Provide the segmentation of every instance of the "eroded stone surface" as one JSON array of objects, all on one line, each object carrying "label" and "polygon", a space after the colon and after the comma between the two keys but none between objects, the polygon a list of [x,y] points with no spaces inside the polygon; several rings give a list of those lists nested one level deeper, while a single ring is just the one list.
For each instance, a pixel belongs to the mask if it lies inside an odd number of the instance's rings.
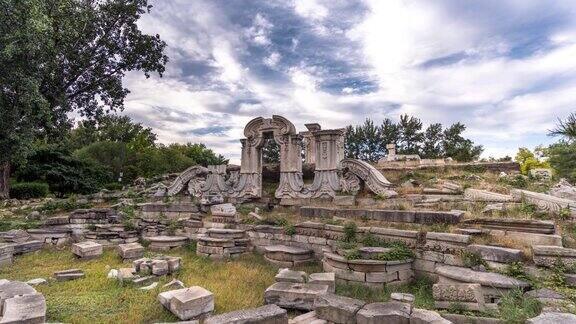
[{"label": "eroded stone surface", "polygon": [[304,283],[306,278],[306,273],[302,271],[294,271],[287,268],[282,268],[284,269],[280,269],[278,273],[275,277],[275,281],[278,282]]},{"label": "eroded stone surface", "polygon": [[411,307],[409,304],[397,302],[389,302],[385,303],[374,303],[368,304],[358,311],[356,318],[357,324],[377,324],[381,323],[400,324],[409,324],[410,322]]},{"label": "eroded stone surface", "polygon": [[141,244],[134,242],[135,243],[119,244],[118,247],[118,251],[121,258],[125,260],[130,260],[135,259],[142,258],[144,254],[144,248]]},{"label": "eroded stone surface", "polygon": [[72,253],[76,255],[79,259],[88,259],[95,258],[99,256],[103,253],[103,246],[99,243],[88,241],[76,243],[72,245]]},{"label": "eroded stone surface", "polygon": [[576,324],[576,315],[569,313],[548,312],[544,312],[538,316],[527,320],[527,323],[532,324]]},{"label": "eroded stone surface", "polygon": [[83,278],[85,275],[83,271],[79,269],[71,269],[67,270],[59,271],[53,273],[54,278],[58,281],[66,281],[73,280],[81,278]]},{"label": "eroded stone surface", "polygon": [[32,324],[45,322],[46,308],[46,304],[44,296],[38,293],[23,295],[10,298],[4,301],[3,314],[0,323],[23,323]]},{"label": "eroded stone surface", "polygon": [[275,305],[266,305],[261,307],[256,308],[239,310],[210,317],[203,323],[207,324],[288,324],[288,316],[286,310]]},{"label": "eroded stone surface", "polygon": [[352,324],[356,323],[356,314],[366,303],[363,301],[333,294],[326,294],[317,297],[314,303],[314,310],[318,318],[323,319],[330,322],[346,324]]},{"label": "eroded stone surface", "polygon": [[413,309],[410,318],[410,324],[451,324],[451,322],[445,319],[437,312],[423,309]]},{"label": "eroded stone surface", "polygon": [[335,273],[326,272],[324,273],[314,273],[309,275],[309,279],[308,282],[311,283],[327,285],[329,286],[329,291],[333,293],[335,292]]},{"label": "eroded stone surface", "polygon": [[501,247],[484,245],[473,244],[468,246],[468,251],[479,254],[484,260],[502,263],[510,263],[514,262],[521,261],[523,257],[523,254],[521,250]]},{"label": "eroded stone surface", "polygon": [[203,318],[212,313],[214,309],[214,296],[210,291],[198,286],[194,286],[192,287],[168,291],[159,294],[158,298],[162,305],[168,309],[181,320],[185,320]]},{"label": "eroded stone surface", "polygon": [[329,289],[327,285],[315,284],[305,283],[307,284],[281,282],[277,282],[265,290],[265,304],[274,304],[286,309],[313,310],[314,308],[314,300],[319,296],[327,294]]}]

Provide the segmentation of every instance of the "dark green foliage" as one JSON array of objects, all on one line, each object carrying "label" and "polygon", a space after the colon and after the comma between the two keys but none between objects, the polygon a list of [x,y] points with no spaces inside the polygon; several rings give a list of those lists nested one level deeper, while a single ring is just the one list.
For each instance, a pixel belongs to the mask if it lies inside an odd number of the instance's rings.
[{"label": "dark green foliage", "polygon": [[48,183],[51,192],[58,196],[62,196],[72,193],[86,194],[98,191],[104,184],[111,181],[110,172],[98,165],[72,156],[64,149],[52,146],[42,146],[34,151],[29,157],[26,165],[16,170],[16,176],[19,181],[40,181]]},{"label": "dark green foliage", "polygon": [[292,224],[287,224],[285,225],[284,226],[284,234],[291,236],[295,235],[296,233],[296,229],[294,225]]},{"label": "dark green foliage", "polygon": [[266,140],[265,144],[262,148],[262,159],[263,163],[279,163],[280,161],[280,147],[276,142],[275,140],[271,138]]},{"label": "dark green foliage", "polygon": [[344,225],[344,236],[343,240],[346,242],[352,242],[356,241],[356,239],[357,225],[353,222],[349,222]]},{"label": "dark green foliage", "polygon": [[466,162],[478,159],[483,150],[482,146],[475,146],[471,140],[464,138],[462,134],[466,128],[463,124],[457,123],[444,130],[441,124],[431,124],[422,132],[423,125],[420,119],[406,115],[402,115],[399,122],[395,123],[389,119],[385,119],[380,126],[376,126],[369,118],[362,125],[352,126],[347,126],[345,140],[345,157],[361,159],[372,162],[376,162],[386,154],[386,144],[396,144],[398,154],[417,154],[424,158],[436,158],[451,157],[458,161]]},{"label": "dark green foliage", "polygon": [[562,141],[552,145],[548,148],[546,152],[548,156],[548,161],[559,177],[565,178],[572,183],[576,183],[576,142],[564,142]]},{"label": "dark green foliage", "polygon": [[7,176],[11,163],[23,164],[36,138],[54,143],[62,141],[71,125],[70,115],[74,112],[90,120],[109,112],[122,110],[125,98],[129,91],[123,87],[122,78],[127,71],[143,71],[147,78],[155,71],[161,75],[168,60],[163,51],[166,45],[158,35],[147,35],[142,33],[137,24],[140,17],[151,10],[147,0],[124,1],[116,0],[92,1],[60,0],[32,0],[26,1],[0,0],[0,82],[0,165],[4,176],[0,177],[0,199],[7,194]]},{"label": "dark green foliage", "polygon": [[466,162],[478,159],[484,148],[481,145],[475,146],[471,140],[465,139],[462,135],[466,128],[466,126],[461,123],[457,123],[444,130],[442,145],[444,152],[444,156],[451,157],[457,161]]},{"label": "dark green foliage", "polygon": [[351,249],[346,251],[345,254],[345,258],[349,260],[352,260],[361,259],[361,255],[360,251],[356,248],[357,249]]},{"label": "dark green foliage", "polygon": [[442,125],[438,123],[429,125],[424,134],[424,139],[421,151],[421,157],[428,159],[434,159],[443,157],[444,155],[442,143],[443,138],[443,134]]},{"label": "dark green foliage", "polygon": [[531,278],[526,273],[522,262],[514,262],[509,264],[501,271],[500,272],[505,275],[521,280],[526,281],[531,281]]},{"label": "dark green foliage", "polygon": [[424,139],[424,133],[420,130],[422,130],[422,123],[420,119],[413,117],[409,117],[407,114],[400,116],[399,128],[400,130],[400,141],[397,150],[399,154],[420,154],[421,144],[420,144]]},{"label": "dark green foliage", "polygon": [[10,197],[18,199],[43,198],[47,196],[49,192],[49,188],[48,184],[44,183],[34,182],[19,182],[21,183],[16,183],[11,186],[10,191]]},{"label": "dark green foliage", "polygon": [[384,253],[378,254],[376,258],[377,260],[386,261],[393,261],[402,260],[413,259],[415,256],[414,252],[407,246],[398,242],[389,244],[392,250],[388,252]]},{"label": "dark green foliage", "polygon": [[467,251],[461,251],[460,255],[462,262],[465,267],[471,268],[479,266],[484,266],[487,270],[489,267],[486,261],[482,258],[480,254]]}]

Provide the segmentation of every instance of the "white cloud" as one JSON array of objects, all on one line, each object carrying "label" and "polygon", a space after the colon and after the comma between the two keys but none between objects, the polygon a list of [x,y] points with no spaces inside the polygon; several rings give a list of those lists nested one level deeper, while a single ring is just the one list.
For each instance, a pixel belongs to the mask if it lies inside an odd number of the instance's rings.
[{"label": "white cloud", "polygon": [[269,56],[264,59],[264,64],[272,68],[277,66],[281,59],[281,57],[280,53],[276,52],[272,52]]}]

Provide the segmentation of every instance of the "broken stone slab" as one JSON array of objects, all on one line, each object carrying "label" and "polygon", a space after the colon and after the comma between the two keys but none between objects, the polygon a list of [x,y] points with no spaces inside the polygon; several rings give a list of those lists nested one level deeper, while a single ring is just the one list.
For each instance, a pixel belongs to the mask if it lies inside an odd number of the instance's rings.
[{"label": "broken stone slab", "polygon": [[411,308],[410,304],[403,303],[393,301],[391,302],[380,303],[382,302],[367,304],[357,312],[356,321],[357,324],[373,324],[384,323],[405,324],[409,324],[410,320]]},{"label": "broken stone slab", "polygon": [[136,276],[135,277],[135,272],[133,268],[120,268],[118,271],[116,278],[121,281],[126,281],[133,280]]},{"label": "broken stone slab", "polygon": [[47,282],[47,280],[43,278],[34,278],[36,279],[32,279],[26,282],[26,284],[33,286],[44,284],[48,283]]},{"label": "broken stone slab", "polygon": [[445,265],[436,267],[436,274],[443,277],[462,283],[477,283],[483,286],[491,287],[512,289],[517,288],[525,289],[529,287],[529,283],[497,273],[475,271],[471,269],[462,267]]},{"label": "broken stone slab", "polygon": [[4,304],[2,316],[0,323],[29,323],[33,324],[38,323],[44,323],[47,309],[45,299],[43,295],[39,293],[35,293],[33,294],[20,295],[8,299],[4,301]]},{"label": "broken stone slab", "polygon": [[210,206],[210,211],[213,216],[235,217],[237,211],[235,206],[233,204],[229,203],[224,203],[226,204],[219,204]]},{"label": "broken stone slab", "polygon": [[117,269],[112,269],[108,272],[107,277],[109,279],[117,279],[119,272]]},{"label": "broken stone slab", "polygon": [[576,205],[574,200],[566,199],[557,197],[550,195],[518,189],[512,189],[512,195],[517,198],[532,204],[536,205],[538,209],[550,212],[557,213],[565,208],[569,209],[572,214],[576,214]]},{"label": "broken stone slab", "polygon": [[279,245],[272,245],[264,247],[264,255],[266,260],[279,266],[289,268],[295,265],[304,263],[309,262],[313,260],[313,251],[310,249],[297,247],[293,246]]},{"label": "broken stone slab", "polygon": [[90,259],[95,258],[103,254],[103,245],[95,242],[87,241],[83,242],[75,243],[72,246],[72,253],[76,255],[79,259]]},{"label": "broken stone slab", "polygon": [[391,300],[406,303],[411,304],[413,303],[415,298],[414,295],[406,293],[401,293],[395,292],[390,295]]},{"label": "broken stone slab", "polygon": [[532,297],[537,299],[544,304],[557,303],[564,301],[566,298],[561,294],[553,290],[545,288],[541,288],[543,289],[538,289],[529,291],[525,293],[524,294],[525,298],[527,296]]},{"label": "broken stone slab", "polygon": [[308,283],[309,282],[310,283],[326,285],[329,287],[329,292],[334,293],[335,291],[335,283],[336,281],[335,277],[335,273],[327,272],[323,272],[325,273],[314,273],[309,275]]},{"label": "broken stone slab", "polygon": [[40,250],[43,246],[43,242],[38,240],[33,240],[29,241],[20,243],[15,243],[14,246],[14,254],[21,254],[28,253]]},{"label": "broken stone slab", "polygon": [[248,216],[257,220],[264,220],[264,217],[260,216],[258,213],[254,212],[250,212],[248,215]]},{"label": "broken stone slab", "polygon": [[576,264],[576,249],[571,249],[558,246],[536,245],[532,246],[533,256],[533,260],[536,265],[541,266],[547,267],[551,268],[557,265],[558,262],[560,262],[566,266],[570,267]]},{"label": "broken stone slab", "polygon": [[24,230],[18,229],[14,229],[6,232],[0,233],[0,238],[7,242],[16,243],[23,243],[29,240],[30,239],[30,235]]},{"label": "broken stone slab", "polygon": [[554,234],[556,229],[554,221],[525,219],[503,218],[476,218],[467,220],[462,223],[479,226],[482,228],[494,230],[521,232],[525,233],[548,234]]},{"label": "broken stone slab", "polygon": [[306,273],[303,271],[294,271],[287,268],[282,268],[275,277],[275,281],[278,282],[304,283],[306,280]]},{"label": "broken stone slab", "polygon": [[448,309],[452,304],[457,303],[468,310],[479,311],[484,311],[486,307],[481,284],[434,284],[432,288],[433,293],[433,297],[435,301],[435,307],[439,309]]},{"label": "broken stone slab", "polygon": [[295,317],[289,320],[287,324],[327,324],[329,323],[325,320],[319,319],[316,315],[316,311],[311,311]]},{"label": "broken stone slab", "polygon": [[237,229],[215,228],[211,228],[206,231],[206,233],[210,238],[225,239],[241,239],[246,237],[246,232],[245,230]]},{"label": "broken stone slab", "polygon": [[[207,318],[204,322],[204,324],[288,324],[288,316],[286,310],[275,305],[271,304],[256,308],[239,310],[221,314]],[[313,324],[308,322],[306,323]]]},{"label": "broken stone slab", "polygon": [[142,258],[144,254],[144,247],[140,244],[136,242],[133,243],[121,244],[118,245],[118,252],[120,256],[123,260],[132,260]]},{"label": "broken stone slab", "polygon": [[26,295],[35,294],[38,292],[34,288],[27,284],[19,281],[11,281],[3,279],[0,279],[0,313],[1,313],[4,302],[8,299],[21,295]]},{"label": "broken stone slab", "polygon": [[331,322],[346,324],[354,324],[356,321],[356,314],[366,303],[363,301],[347,297],[337,295],[329,293],[324,295],[319,296],[315,299],[314,306],[314,310],[318,318]]},{"label": "broken stone slab", "polygon": [[443,313],[441,316],[452,323],[459,324],[504,324],[505,322],[497,318],[485,317],[471,315],[451,314]]},{"label": "broken stone slab", "polygon": [[554,323],[561,324],[559,323],[566,324],[576,324],[576,315],[570,313],[550,312],[544,312],[536,317],[527,320],[527,324],[550,324]]},{"label": "broken stone slab", "polygon": [[158,283],[159,282],[152,282],[150,285],[138,288],[141,290],[148,291],[153,289],[157,287]]},{"label": "broken stone slab", "polygon": [[172,313],[182,320],[198,319],[207,317],[214,311],[214,296],[210,291],[198,286],[191,287],[160,293],[158,297],[163,306],[167,307]]},{"label": "broken stone slab", "polygon": [[319,296],[327,294],[329,291],[328,285],[306,283],[304,284],[298,283],[276,282],[265,290],[265,304],[274,304],[283,308],[303,310],[309,311],[314,309],[314,300]]},{"label": "broken stone slab", "polygon": [[138,286],[150,285],[158,280],[158,277],[154,276],[145,276],[143,277],[135,277],[132,281],[132,283]]},{"label": "broken stone slab", "polygon": [[506,205],[503,203],[496,203],[492,204],[489,204],[483,209],[481,213],[484,214],[489,214],[493,212],[494,211],[500,211],[498,212],[505,211],[506,209]]},{"label": "broken stone slab", "polygon": [[488,191],[470,188],[464,189],[464,198],[468,200],[474,201],[497,202],[512,202],[516,201],[515,197],[511,195],[507,195]]},{"label": "broken stone slab", "polygon": [[179,280],[175,279],[173,279],[168,283],[162,286],[164,288],[168,288],[172,290],[175,289],[181,289],[185,288],[185,287],[184,283]]},{"label": "broken stone slab", "polygon": [[450,324],[453,323],[444,318],[438,313],[434,311],[414,308],[410,316],[410,324]]},{"label": "broken stone slab", "polygon": [[521,261],[523,257],[523,254],[521,250],[501,247],[484,245],[473,244],[468,246],[468,250],[473,253],[479,254],[484,260],[489,261],[503,263],[510,263],[514,262]]},{"label": "broken stone slab", "polygon": [[66,281],[73,280],[81,278],[83,278],[85,275],[83,271],[79,269],[68,269],[70,270],[66,270],[54,272],[53,277],[58,281]]}]

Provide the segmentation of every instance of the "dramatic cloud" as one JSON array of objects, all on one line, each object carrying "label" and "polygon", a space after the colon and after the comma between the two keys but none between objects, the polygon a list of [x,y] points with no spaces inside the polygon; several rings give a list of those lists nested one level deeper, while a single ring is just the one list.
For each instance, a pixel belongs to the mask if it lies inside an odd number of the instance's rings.
[{"label": "dramatic cloud", "polygon": [[545,135],[558,117],[564,117],[576,108],[576,7],[572,0],[550,2],[545,0],[480,1],[438,0],[429,1],[391,0],[346,1],[342,0],[257,0],[251,1],[165,0],[155,2],[151,15],[145,15],[139,23],[144,32],[160,35],[168,44],[169,62],[165,76],[146,79],[139,73],[129,73],[124,84],[132,91],[126,102],[126,113],[155,129],[162,142],[203,142],[237,163],[243,127],[253,117],[280,114],[292,120],[300,130],[305,123],[318,122],[325,128],[343,127],[370,118],[378,122],[387,117],[397,119],[400,114],[407,113],[419,117],[426,123],[441,122],[445,124],[461,121],[468,126],[467,136],[486,147],[485,156],[513,155],[519,146],[531,147],[552,141]]}]

